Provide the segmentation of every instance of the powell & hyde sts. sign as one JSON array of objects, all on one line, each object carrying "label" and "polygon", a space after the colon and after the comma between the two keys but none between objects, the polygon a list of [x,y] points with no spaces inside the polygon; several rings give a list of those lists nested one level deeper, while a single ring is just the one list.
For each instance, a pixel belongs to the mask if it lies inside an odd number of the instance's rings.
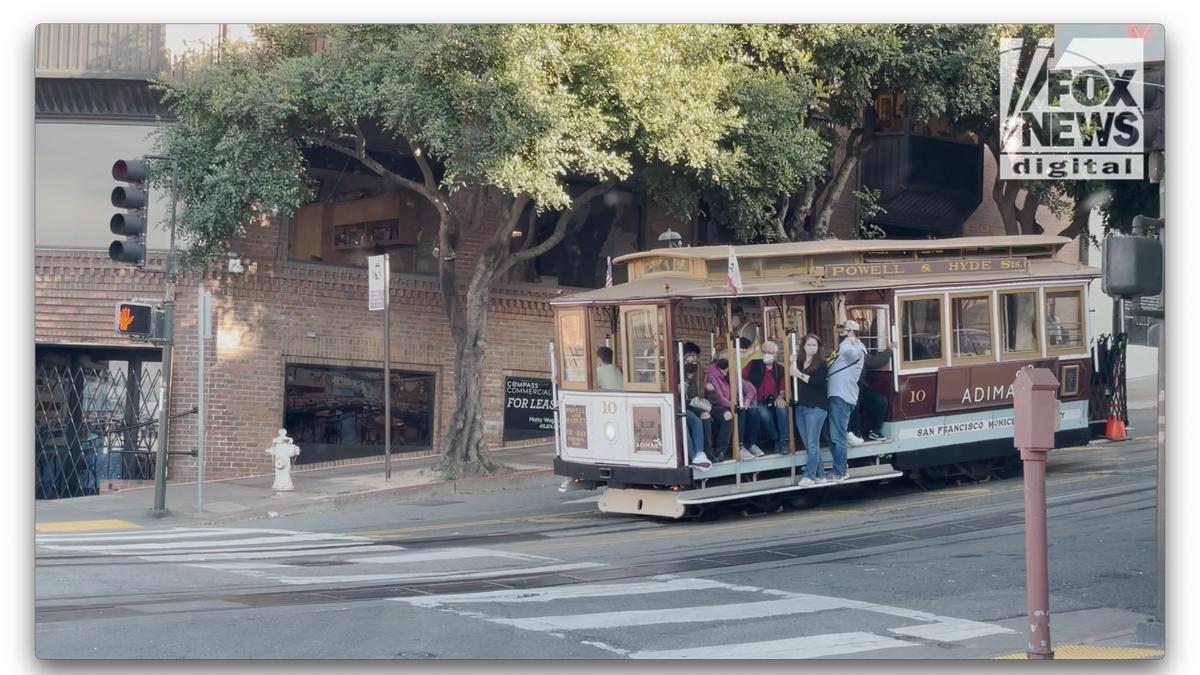
[{"label": "powell & hyde sts. sign", "polygon": [[888,277],[903,276],[916,277],[929,275],[971,273],[1008,272],[1023,272],[1027,270],[1028,263],[1026,257],[978,259],[948,259],[908,262],[867,263],[861,264],[829,265],[824,266],[822,276],[827,279],[855,277]]}]

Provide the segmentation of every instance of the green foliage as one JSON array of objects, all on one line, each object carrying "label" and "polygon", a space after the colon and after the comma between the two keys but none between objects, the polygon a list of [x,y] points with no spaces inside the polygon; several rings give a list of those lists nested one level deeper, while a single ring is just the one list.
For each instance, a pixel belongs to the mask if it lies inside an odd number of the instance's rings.
[{"label": "green foliage", "polygon": [[859,237],[865,239],[881,239],[887,237],[883,229],[873,223],[874,217],[881,213],[887,213],[886,209],[878,204],[878,200],[881,195],[881,190],[863,186],[862,190],[856,190],[852,193],[858,201],[859,211]]},{"label": "green foliage", "polygon": [[374,121],[404,144],[415,144],[432,163],[439,189],[448,194],[468,184],[492,185],[511,195],[528,194],[540,211],[567,205],[566,178],[628,179],[639,169],[648,173],[643,183],[681,210],[694,209],[698,184],[720,184],[727,176],[747,174],[746,156],[730,135],[743,129],[757,133],[737,104],[766,96],[755,92],[732,27],[698,25],[335,25],[322,30],[327,49],[309,54],[310,30],[305,26],[255,26],[256,43],[230,48],[221,63],[199,66],[185,82],[158,81],[180,121],[159,131],[159,152],[181,158],[180,230],[189,244],[188,258],[196,262],[221,251],[227,239],[241,235],[265,215],[292,212],[311,195],[304,177],[303,149],[336,141],[352,148],[355,125]]}]

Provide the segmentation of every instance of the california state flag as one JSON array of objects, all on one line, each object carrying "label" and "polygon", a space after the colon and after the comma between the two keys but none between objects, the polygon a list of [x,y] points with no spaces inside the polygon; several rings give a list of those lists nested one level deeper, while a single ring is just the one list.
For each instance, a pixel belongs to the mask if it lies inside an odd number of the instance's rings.
[{"label": "california state flag", "polygon": [[729,254],[727,278],[727,283],[735,296],[742,292],[743,288],[740,270],[733,245],[729,246]]}]

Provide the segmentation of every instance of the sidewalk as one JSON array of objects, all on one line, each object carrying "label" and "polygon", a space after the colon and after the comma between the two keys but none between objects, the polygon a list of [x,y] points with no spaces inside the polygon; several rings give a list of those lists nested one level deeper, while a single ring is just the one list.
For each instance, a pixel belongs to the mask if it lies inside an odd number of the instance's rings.
[{"label": "sidewalk", "polygon": [[554,486],[562,481],[552,471],[554,449],[552,444],[493,451],[494,459],[514,472],[479,478],[442,482],[431,471],[439,456],[404,459],[393,457],[391,482],[385,481],[383,461],[344,467],[292,471],[294,491],[277,495],[272,489],[274,474],[203,483],[203,513],[197,512],[198,488],[196,482],[168,484],[165,505],[173,516],[157,520],[147,515],[154,503],[154,485],[123,490],[117,493],[58,500],[35,500],[35,530],[42,532],[85,531],[142,527],[171,527],[229,522],[303,513],[325,512],[353,506],[385,505],[439,498],[451,495]]},{"label": "sidewalk", "polygon": [[1128,379],[1126,383],[1127,390],[1126,394],[1127,406],[1129,410],[1137,410],[1156,409],[1158,402],[1158,380],[1157,375]]},{"label": "sidewalk", "polygon": [[[1099,608],[1095,609],[1050,614],[1051,646],[1055,653],[1055,659],[1101,659],[1105,660],[1158,659],[1164,656],[1165,646],[1160,624],[1153,624],[1150,617],[1122,609]],[[1028,625],[1025,616],[995,623],[1012,629],[1024,639]],[[999,659],[1027,659],[1025,651],[1009,651],[984,658]],[[1016,643],[1012,634],[996,637],[996,642]]]}]

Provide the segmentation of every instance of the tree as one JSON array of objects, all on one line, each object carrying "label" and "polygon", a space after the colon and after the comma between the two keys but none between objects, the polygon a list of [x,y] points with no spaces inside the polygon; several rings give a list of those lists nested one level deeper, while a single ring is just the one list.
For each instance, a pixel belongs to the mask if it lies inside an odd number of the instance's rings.
[{"label": "tree", "polygon": [[998,75],[996,53],[1001,27],[992,25],[815,24],[740,26],[742,50],[753,66],[754,77],[743,83],[736,103],[754,112],[730,142],[751,158],[713,184],[700,185],[701,197],[712,209],[713,218],[730,226],[741,240],[797,240],[809,229],[815,239],[829,236],[830,219],[860,159],[875,146],[875,96],[882,93],[904,93],[906,113],[916,120],[944,116],[953,121],[982,113],[994,104],[991,97]]},{"label": "tree", "polygon": [[[483,436],[483,366],[491,285],[513,268],[547,252],[561,241],[574,211],[623,180],[638,179],[653,195],[669,200],[669,181],[654,179],[675,172],[712,184],[738,169],[745,157],[727,143],[730,132],[744,125],[734,84],[748,81],[736,32],[727,27],[690,25],[355,25],[321,28],[324,49],[312,51],[312,30],[304,26],[258,26],[255,44],[229,49],[221,62],[199,67],[185,82],[159,82],[179,121],[160,130],[159,149],[180,159],[179,229],[189,243],[184,259],[199,264],[223,252],[224,243],[264,217],[290,214],[311,195],[304,153],[316,147],[343,154],[395,185],[421,195],[437,209],[439,272],[444,307],[454,341],[454,404],[438,470],[449,477],[479,475],[497,469]],[[554,230],[544,241],[512,251],[511,234],[529,205],[537,212],[558,212]],[[482,228],[488,208],[498,211],[500,224],[488,233],[488,246],[470,268],[456,254],[467,237]],[[408,151],[400,158],[372,146],[379,135]]]}]

